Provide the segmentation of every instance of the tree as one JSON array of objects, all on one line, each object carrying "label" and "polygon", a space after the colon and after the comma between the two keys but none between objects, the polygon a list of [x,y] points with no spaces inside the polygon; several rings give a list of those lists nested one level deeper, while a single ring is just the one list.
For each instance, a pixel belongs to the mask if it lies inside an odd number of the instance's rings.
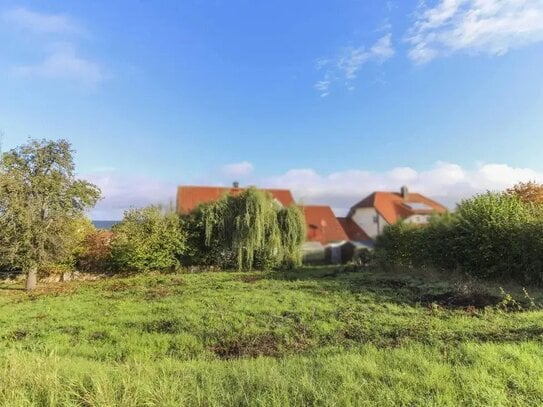
[{"label": "tree", "polygon": [[513,187],[507,190],[507,194],[512,195],[518,196],[521,201],[529,203],[538,204],[543,204],[543,184],[539,184],[530,180],[529,182],[522,182],[517,184]]},{"label": "tree", "polygon": [[111,259],[114,267],[118,269],[124,269],[136,271],[170,269],[179,266],[179,260],[185,249],[185,236],[182,231],[180,218],[172,208],[164,209],[159,206],[150,206],[142,209],[134,209],[126,211],[122,222],[114,226],[111,244]]},{"label": "tree", "polygon": [[269,193],[255,188],[250,188],[236,195],[226,195],[217,201],[202,205],[185,218],[185,223],[190,231],[189,242],[189,251],[196,263],[201,262],[207,265],[216,265],[222,267],[236,267],[240,270],[265,269],[282,266],[291,267],[301,264],[301,246],[305,238],[305,222],[301,210],[294,206],[283,208]]},{"label": "tree", "polygon": [[36,287],[38,269],[45,264],[64,258],[73,247],[71,240],[74,221],[79,218],[100,199],[100,189],[87,181],[77,179],[74,172],[73,151],[68,141],[30,140],[28,143],[3,154],[0,160],[0,225],[2,232],[0,239],[0,256],[14,266],[27,274],[26,289],[30,290]]}]

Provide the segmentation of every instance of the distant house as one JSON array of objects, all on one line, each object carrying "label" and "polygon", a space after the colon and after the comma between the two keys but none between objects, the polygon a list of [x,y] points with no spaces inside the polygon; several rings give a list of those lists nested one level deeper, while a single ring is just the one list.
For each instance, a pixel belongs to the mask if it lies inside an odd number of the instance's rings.
[{"label": "distant house", "polygon": [[303,247],[305,262],[323,262],[338,263],[342,261],[341,250],[342,245],[350,239],[344,229],[329,206],[320,206],[312,205],[302,207],[306,221],[306,225],[307,233],[306,242]]},{"label": "distant house", "polygon": [[[395,192],[375,192],[354,205],[350,210],[346,219],[350,219],[355,224],[372,240],[382,233],[385,226],[393,224],[402,219],[406,222],[421,225],[427,224],[432,214],[441,214],[447,212],[447,208],[439,203],[418,193],[410,193],[404,185],[399,193]],[[352,223],[343,219],[344,225],[349,228],[353,227]],[[357,234],[353,232],[353,237]]]},{"label": "distant house", "polygon": [[[443,213],[448,210],[440,204],[419,194],[408,192],[407,188],[403,187],[400,193],[388,192],[375,192],[358,203],[351,208],[347,217],[336,218],[330,206],[313,205],[301,206],[304,214],[307,230],[306,241],[303,247],[305,262],[326,262],[337,263],[348,260],[359,250],[373,247],[373,241],[383,230],[385,226],[396,222],[400,219],[417,224],[425,224],[433,213]],[[231,187],[195,186],[178,186],[176,207],[179,214],[188,214],[200,204],[216,201],[226,194],[235,195],[245,190],[236,183]],[[287,189],[262,189],[267,192],[281,205],[285,207],[296,204],[291,191]]]},{"label": "distant house", "polygon": [[[329,206],[301,206],[305,217],[307,233],[303,249],[305,261],[326,262],[341,262],[340,246],[349,240],[347,234]],[[176,208],[179,214],[188,214],[200,204],[216,201],[226,194],[237,194],[245,190],[236,183],[231,187],[189,186],[179,186],[177,192]],[[267,192],[284,208],[296,203],[289,189],[262,189]]]},{"label": "distant house", "polygon": [[[226,187],[194,186],[179,186],[177,192],[176,206],[178,214],[188,214],[200,204],[207,203],[219,200],[223,195],[228,194],[235,195],[245,190],[245,188],[240,188],[238,184],[235,182],[231,188]],[[280,204],[284,207],[287,207],[294,204],[294,199],[290,191],[285,189],[262,189],[271,194],[272,197]]]}]

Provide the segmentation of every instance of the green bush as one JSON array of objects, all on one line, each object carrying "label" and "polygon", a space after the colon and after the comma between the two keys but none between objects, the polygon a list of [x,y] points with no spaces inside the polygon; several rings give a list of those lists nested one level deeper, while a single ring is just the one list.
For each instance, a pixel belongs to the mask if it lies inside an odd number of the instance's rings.
[{"label": "green bush", "polygon": [[430,266],[447,270],[459,269],[473,276],[484,278],[511,278],[521,282],[536,283],[543,283],[543,219],[541,207],[528,202],[524,202],[517,196],[505,193],[492,193],[488,192],[464,201],[459,204],[455,213],[433,217],[427,227],[417,227],[401,222],[386,228],[384,234],[379,237],[376,245],[378,257],[391,264],[406,266]]},{"label": "green bush", "polygon": [[113,237],[111,241],[111,263],[114,269],[135,271],[173,269],[179,265],[179,260],[185,249],[185,235],[181,227],[181,221],[179,217],[171,208],[166,210],[159,206],[150,206],[145,208],[126,211],[122,222],[113,227]]},{"label": "green bush", "polygon": [[111,240],[114,234],[109,230],[103,230],[95,229],[88,232],[84,240],[78,256],[76,266],[78,270],[88,272],[104,272],[109,268],[111,256]]}]

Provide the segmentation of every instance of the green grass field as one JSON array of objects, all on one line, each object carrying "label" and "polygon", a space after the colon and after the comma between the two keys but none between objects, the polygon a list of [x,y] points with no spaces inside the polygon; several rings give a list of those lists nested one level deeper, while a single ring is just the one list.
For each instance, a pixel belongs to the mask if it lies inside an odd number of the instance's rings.
[{"label": "green grass field", "polygon": [[530,300],[517,285],[503,287],[518,303],[504,297],[497,284],[465,284],[456,277],[427,273],[344,272],[340,269],[322,268],[289,272],[243,273],[157,274],[110,278],[94,282],[75,282],[45,285],[31,295],[10,284],[0,284],[0,404],[8,406],[42,405],[79,406],[219,406],[327,406],[362,405],[511,406],[543,404],[543,326],[543,291],[529,288]]}]

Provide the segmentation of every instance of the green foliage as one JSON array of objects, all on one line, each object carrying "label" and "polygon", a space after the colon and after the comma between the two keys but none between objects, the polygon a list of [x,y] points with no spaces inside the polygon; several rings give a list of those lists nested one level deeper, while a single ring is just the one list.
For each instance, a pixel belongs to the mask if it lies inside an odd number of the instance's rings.
[{"label": "green foliage", "polygon": [[281,209],[277,214],[279,227],[281,235],[282,248],[283,252],[283,263],[285,267],[291,268],[302,265],[302,254],[301,247],[305,240],[306,234],[306,227],[304,215],[302,211],[299,207],[293,205],[289,207]]},{"label": "green foliage", "polygon": [[517,195],[508,193],[492,193],[488,192],[459,203],[456,213],[434,217],[427,227],[419,228],[401,223],[386,228],[385,233],[377,240],[377,247],[380,258],[384,258],[393,263],[410,266],[431,266],[448,270],[460,269],[474,276],[485,278],[512,278],[518,281],[530,283],[543,283],[543,214],[540,206],[521,200]]},{"label": "green foliage", "polygon": [[411,224],[401,221],[395,224],[386,226],[382,234],[377,237],[376,244],[376,258],[382,266],[395,264],[408,267],[418,265],[420,259],[419,257],[420,253],[419,249],[421,245],[421,228]]},{"label": "green foliage", "polygon": [[110,245],[113,234],[110,230],[102,230],[94,228],[85,235],[79,252],[77,258],[77,268],[82,271],[89,272],[104,272],[109,268],[111,257],[111,247]]},{"label": "green foliage", "polygon": [[27,144],[3,154],[0,161],[0,227],[2,231],[0,238],[0,256],[2,262],[26,271],[35,270],[44,265],[64,261],[70,256],[73,249],[74,222],[81,218],[85,211],[96,203],[100,196],[99,189],[86,181],[76,179],[71,146],[67,141],[30,140]]},{"label": "green foliage", "polygon": [[237,195],[226,195],[217,201],[202,205],[185,218],[189,236],[189,259],[192,263],[225,267],[235,267],[240,270],[265,269],[283,266],[292,267],[301,263],[301,246],[305,237],[305,221],[299,207],[283,208],[266,192],[254,188],[250,188]]},{"label": "green foliage", "polygon": [[159,206],[150,206],[142,209],[133,209],[125,212],[123,220],[113,228],[113,237],[111,243],[111,259],[113,267],[118,270],[131,270],[136,271],[170,269],[175,268],[179,265],[179,259],[185,249],[185,236],[182,230],[180,217],[170,208],[166,210]]}]

